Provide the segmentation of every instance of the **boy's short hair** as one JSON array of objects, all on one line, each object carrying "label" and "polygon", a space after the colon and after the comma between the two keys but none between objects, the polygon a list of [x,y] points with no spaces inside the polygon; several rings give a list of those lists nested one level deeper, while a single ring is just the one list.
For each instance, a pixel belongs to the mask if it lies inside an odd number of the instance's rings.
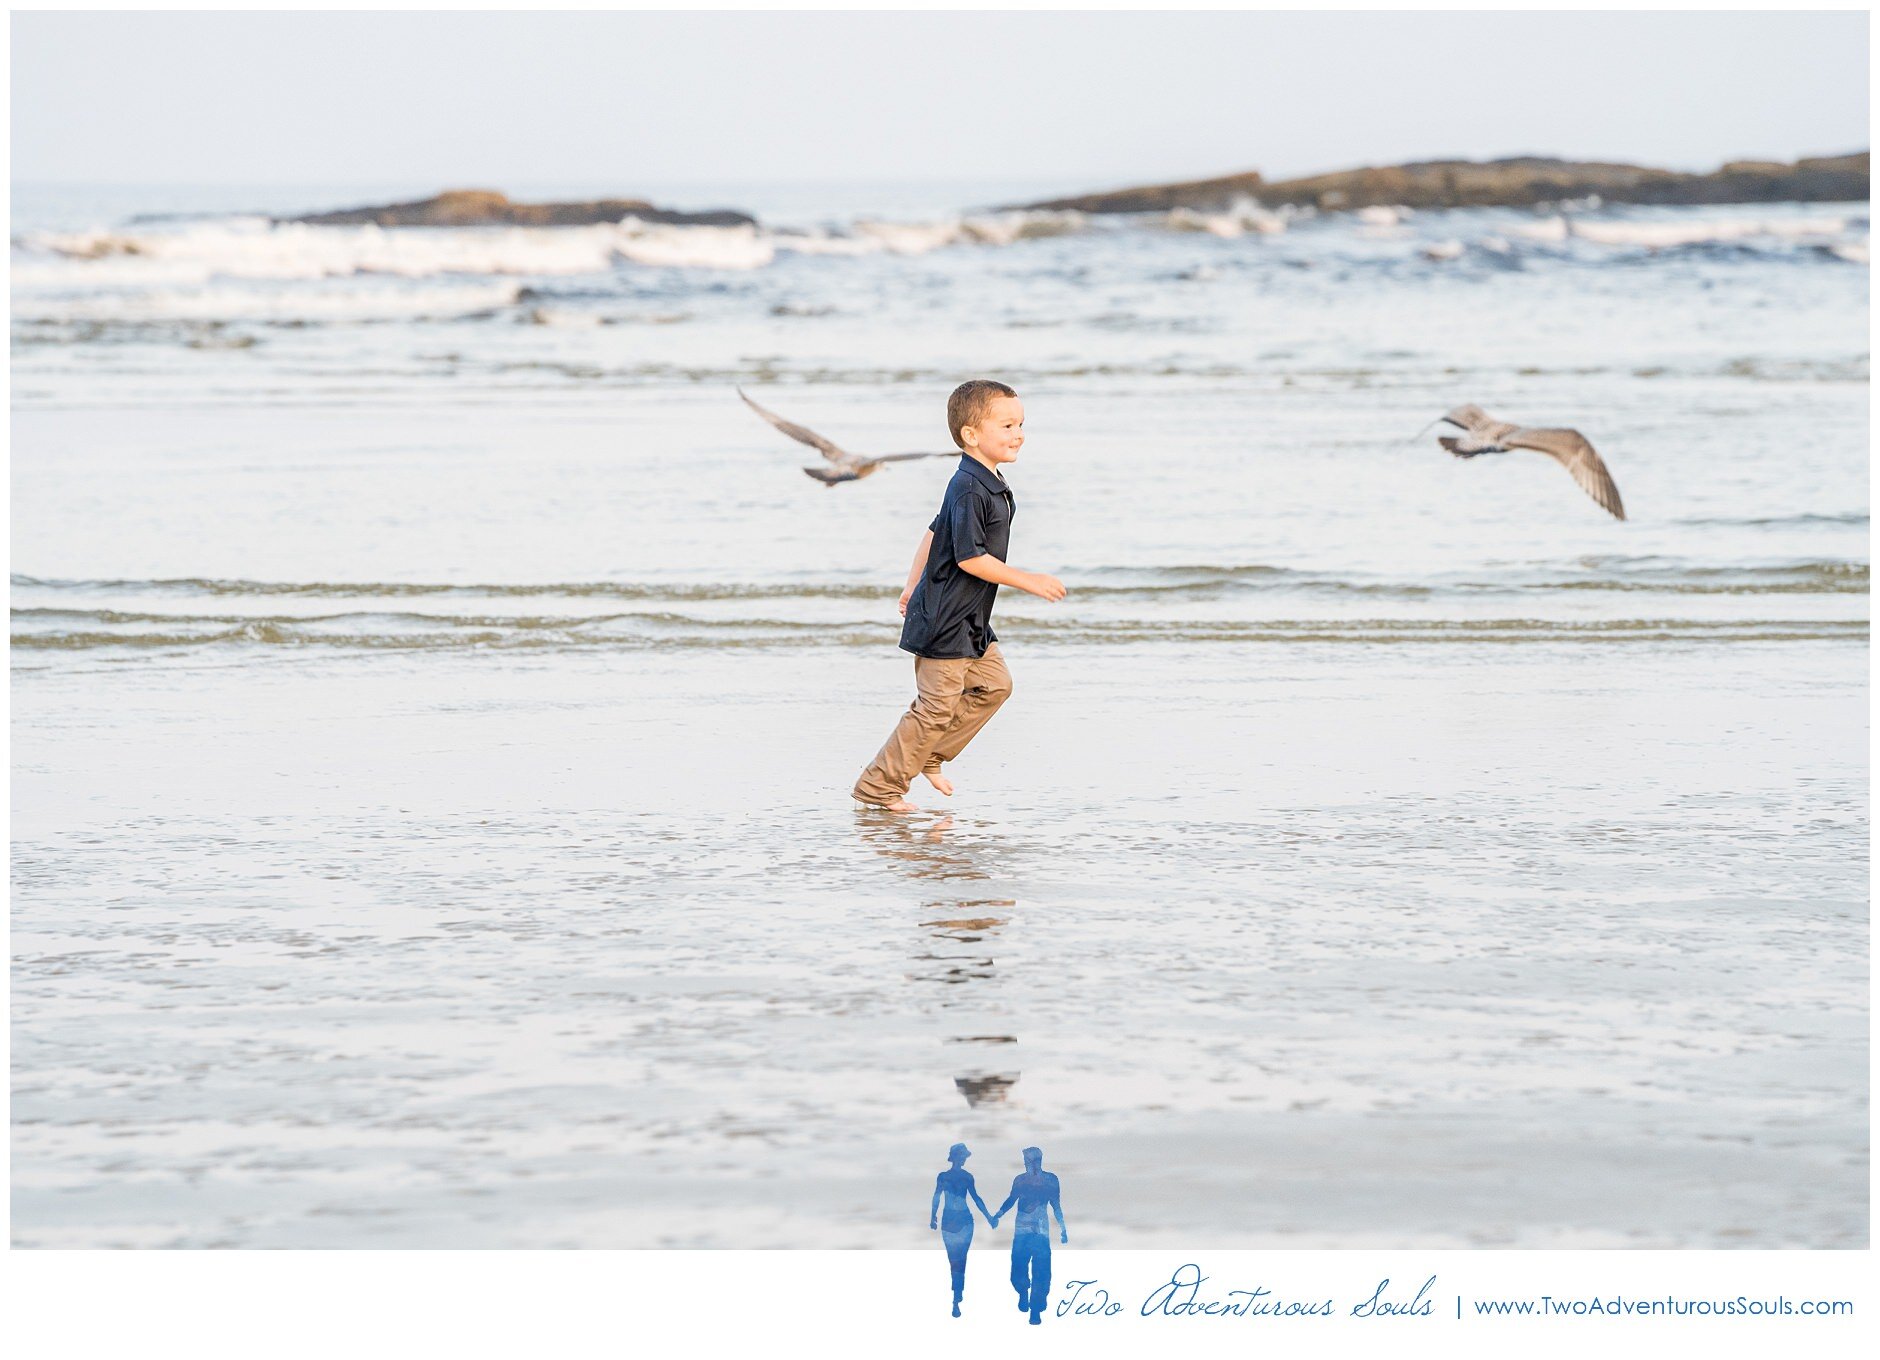
[{"label": "boy's short hair", "polygon": [[1017,394],[1013,388],[999,381],[979,379],[966,382],[957,387],[950,396],[947,407],[948,426],[957,448],[965,449],[961,431],[963,426],[976,425],[983,419],[994,400],[999,397],[1015,398]]}]

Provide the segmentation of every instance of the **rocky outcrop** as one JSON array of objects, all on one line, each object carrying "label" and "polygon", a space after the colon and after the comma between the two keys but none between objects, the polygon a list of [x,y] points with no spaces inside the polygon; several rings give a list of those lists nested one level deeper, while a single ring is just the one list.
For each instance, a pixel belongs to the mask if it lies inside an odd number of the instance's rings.
[{"label": "rocky outcrop", "polygon": [[1096,214],[1110,214],[1169,211],[1179,208],[1213,211],[1250,196],[1264,200],[1266,185],[1260,172],[1248,172],[1225,177],[1126,189],[1021,205],[1009,205],[1003,210],[1074,211]]},{"label": "rocky outcrop", "polygon": [[754,217],[732,210],[685,212],[659,208],[642,200],[608,199],[581,202],[528,204],[512,202],[501,192],[485,190],[450,190],[427,200],[303,215],[275,220],[321,225],[360,225],[438,227],[527,226],[577,226],[619,222],[628,215],[650,223],[709,226],[754,225]]},{"label": "rocky outcrop", "polygon": [[1705,175],[1623,164],[1524,156],[1484,162],[1452,160],[1358,169],[1272,183],[1253,173],[1175,184],[1141,187],[1022,205],[1026,209],[1119,213],[1188,209],[1212,212],[1248,196],[1269,207],[1288,205],[1334,210],[1401,205],[1419,209],[1494,206],[1528,206],[1596,196],[1607,202],[1651,204],[1712,204],[1790,201],[1864,201],[1870,196],[1870,155],[1861,153],[1787,163],[1735,161]]}]

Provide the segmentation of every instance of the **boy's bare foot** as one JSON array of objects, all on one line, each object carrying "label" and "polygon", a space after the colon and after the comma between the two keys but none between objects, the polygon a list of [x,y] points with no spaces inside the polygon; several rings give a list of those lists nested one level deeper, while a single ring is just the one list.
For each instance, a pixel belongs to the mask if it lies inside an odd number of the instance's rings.
[{"label": "boy's bare foot", "polygon": [[892,803],[880,805],[887,811],[897,813],[907,813],[920,811],[918,807],[903,797]]},{"label": "boy's bare foot", "polygon": [[950,797],[954,792],[954,787],[949,779],[937,767],[931,770],[923,771],[923,775],[933,788],[942,795]]}]

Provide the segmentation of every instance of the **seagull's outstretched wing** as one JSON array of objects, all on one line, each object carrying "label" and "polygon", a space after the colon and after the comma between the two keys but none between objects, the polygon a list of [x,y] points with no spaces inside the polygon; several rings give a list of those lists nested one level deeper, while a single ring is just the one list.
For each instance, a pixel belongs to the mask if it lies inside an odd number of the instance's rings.
[{"label": "seagull's outstretched wing", "polygon": [[854,456],[812,430],[784,419],[769,411],[752,400],[739,387],[738,392],[742,400],[763,419],[788,436],[819,451],[832,461],[840,464],[851,460]]},{"label": "seagull's outstretched wing", "polygon": [[867,462],[896,462],[941,457],[956,457],[960,455],[958,450],[947,452],[916,452],[888,454],[868,457]]},{"label": "seagull's outstretched wing", "polygon": [[1506,438],[1519,427],[1512,423],[1497,420],[1476,405],[1465,404],[1450,411],[1440,418],[1443,422],[1462,428],[1466,433],[1461,443],[1461,450],[1464,455],[1471,452],[1501,452]]},{"label": "seagull's outstretched wing", "polygon": [[1622,521],[1626,518],[1619,491],[1606,466],[1591,445],[1578,431],[1570,429],[1535,429],[1517,428],[1503,438],[1510,448],[1523,448],[1541,452],[1554,459],[1567,469],[1577,484],[1603,508]]}]

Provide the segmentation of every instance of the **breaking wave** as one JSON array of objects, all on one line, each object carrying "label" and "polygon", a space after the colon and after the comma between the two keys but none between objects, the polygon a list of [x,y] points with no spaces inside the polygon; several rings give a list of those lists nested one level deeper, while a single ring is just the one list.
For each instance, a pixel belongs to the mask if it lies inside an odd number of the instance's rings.
[{"label": "breaking wave", "polygon": [[[1126,231],[1152,228],[1217,236],[1280,235],[1309,223],[1320,237],[1406,241],[1426,252],[1455,241],[1507,251],[1524,244],[1660,249],[1719,243],[1808,244],[1834,250],[1844,259],[1865,259],[1868,221],[1862,216],[1658,217],[1563,214],[1535,218],[1501,209],[1415,214],[1403,209],[1373,208],[1346,218],[1243,198],[1218,211],[1177,210],[1096,219],[1076,211],[1039,210],[968,214],[926,221],[856,220],[844,228],[805,229],[659,224],[628,217],[620,222],[571,227],[385,228],[374,225],[337,227],[236,217],[127,228],[27,232],[14,239],[13,285],[186,285],[217,280],[302,281],[372,275],[418,280],[443,276],[556,276],[606,273],[624,264],[708,270],[751,270],[771,264],[782,254],[849,256],[879,254],[917,255],[959,245],[1003,246],[1094,230]],[[1455,229],[1474,223],[1485,229],[1472,237]],[[1415,236],[1404,224],[1414,217],[1425,232]]]},{"label": "breaking wave", "polygon": [[1661,248],[1771,238],[1790,240],[1828,240],[1842,235],[1850,227],[1850,218],[1736,218],[1665,221],[1606,221],[1577,218],[1567,220],[1564,236],[1604,245]]},{"label": "breaking wave", "polygon": [[1163,220],[1169,230],[1198,232],[1230,239],[1249,234],[1282,235],[1294,221],[1313,214],[1289,208],[1269,212],[1250,197],[1241,197],[1221,211],[1208,212],[1179,208],[1168,211]]},{"label": "breaking wave", "polygon": [[[1040,256],[1041,276],[1075,278],[1097,262],[1161,250],[1174,278],[1199,284],[1248,271],[1322,271],[1333,283],[1382,270],[1388,276],[1641,265],[1685,259],[1768,259],[1833,268],[1868,260],[1868,219],[1856,213],[1799,216],[1605,210],[1540,216],[1516,209],[1422,213],[1381,207],[1350,215],[1264,206],[1248,197],[1221,208],[1109,216],[1046,210],[968,213],[901,222],[865,217],[820,228],[655,224],[637,219],[575,227],[443,228],[311,225],[250,217],[201,218],[74,231],[26,231],[13,238],[11,284],[15,327],[40,327],[22,339],[37,344],[112,339],[82,331],[64,337],[45,327],[93,323],[237,321],[308,323],[514,319],[506,310],[559,283],[571,297],[635,307],[656,296],[669,316],[673,300],[736,286],[724,280],[795,262],[804,270],[869,257],[884,261],[954,250],[1002,250],[1057,238],[1089,237],[1110,245]],[[600,325],[592,309],[562,310],[550,304],[521,317],[550,327]],[[839,279],[819,278],[810,287],[840,286]]]},{"label": "breaking wave", "polygon": [[623,264],[710,270],[750,270],[771,264],[781,252],[811,255],[918,254],[958,244],[1004,245],[1083,230],[1085,215],[1071,212],[1007,212],[920,223],[860,220],[847,232],[772,231],[758,227],[656,224],[629,217],[619,223],[569,227],[439,228],[336,227],[240,218],[194,222],[179,228],[27,233],[15,239],[14,286],[189,285],[219,280],[306,281],[376,275],[415,280],[451,276],[558,276],[606,273]]}]

